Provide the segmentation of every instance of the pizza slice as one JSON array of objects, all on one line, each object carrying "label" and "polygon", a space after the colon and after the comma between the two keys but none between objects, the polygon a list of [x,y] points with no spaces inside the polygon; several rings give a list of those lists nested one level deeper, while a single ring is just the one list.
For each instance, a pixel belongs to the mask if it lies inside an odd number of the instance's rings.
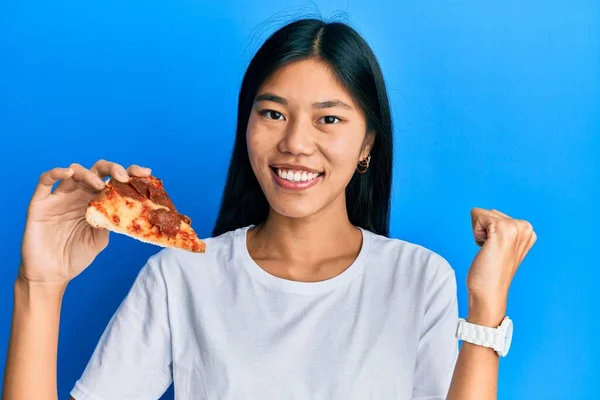
[{"label": "pizza slice", "polygon": [[145,177],[138,177],[132,176],[126,184],[113,179],[108,180],[105,188],[90,202],[86,210],[86,219],[90,225],[96,228],[105,228],[114,232],[127,235],[141,241],[164,247],[170,247],[183,249],[194,252],[205,252],[205,243],[200,239],[192,228],[190,218],[178,212],[173,203],[165,191],[161,180],[153,176]]}]

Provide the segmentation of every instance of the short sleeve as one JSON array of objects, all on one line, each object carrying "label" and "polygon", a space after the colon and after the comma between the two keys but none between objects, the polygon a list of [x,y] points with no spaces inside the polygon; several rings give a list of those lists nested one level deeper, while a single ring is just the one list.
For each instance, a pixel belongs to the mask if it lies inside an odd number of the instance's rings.
[{"label": "short sleeve", "polygon": [[159,399],[172,382],[171,351],[171,344],[165,281],[158,265],[152,263],[152,257],[138,275],[131,289],[109,322],[83,374],[70,393],[77,400],[142,400]]},{"label": "short sleeve", "polygon": [[455,336],[458,318],[457,285],[454,271],[445,260],[445,268],[441,268],[439,273],[442,277],[434,279],[427,289],[427,299],[421,329],[421,334],[418,346],[413,392],[413,400],[442,400],[446,399],[455,365],[458,357],[458,341]]}]

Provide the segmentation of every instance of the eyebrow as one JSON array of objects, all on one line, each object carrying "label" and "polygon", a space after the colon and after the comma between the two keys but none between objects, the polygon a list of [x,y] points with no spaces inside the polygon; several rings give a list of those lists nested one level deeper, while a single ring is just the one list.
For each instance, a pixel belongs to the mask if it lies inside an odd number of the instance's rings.
[{"label": "eyebrow", "polygon": [[[317,102],[312,104],[312,108],[317,109],[322,109],[338,107],[350,110],[354,109],[349,105],[345,103],[340,100],[328,100],[330,101]],[[288,101],[284,98],[270,93],[262,93],[256,97],[255,102],[265,101],[269,101],[284,105],[288,105]]]},{"label": "eyebrow", "polygon": [[279,96],[269,93],[265,93],[258,95],[255,100],[255,102],[265,101],[269,101],[277,103],[284,105],[288,104],[287,100]]},{"label": "eyebrow", "polygon": [[318,109],[324,109],[329,108],[340,107],[345,109],[352,110],[351,106],[345,103],[340,100],[331,100],[329,101],[319,102],[312,105],[313,108]]}]

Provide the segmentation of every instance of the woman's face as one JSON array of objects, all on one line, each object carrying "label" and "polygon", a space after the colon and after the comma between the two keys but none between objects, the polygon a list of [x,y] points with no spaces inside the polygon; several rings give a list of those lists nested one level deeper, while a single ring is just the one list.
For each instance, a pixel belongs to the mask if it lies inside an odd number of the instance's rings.
[{"label": "woman's face", "polygon": [[250,163],[261,187],[272,209],[280,215],[293,218],[304,218],[317,213],[333,203],[345,206],[345,189],[356,169],[358,161],[365,158],[370,149],[373,135],[367,135],[370,140],[366,140],[366,122],[359,107],[330,71],[326,64],[315,60],[303,60],[282,67],[271,76],[258,91],[250,116],[247,131],[247,141]]}]

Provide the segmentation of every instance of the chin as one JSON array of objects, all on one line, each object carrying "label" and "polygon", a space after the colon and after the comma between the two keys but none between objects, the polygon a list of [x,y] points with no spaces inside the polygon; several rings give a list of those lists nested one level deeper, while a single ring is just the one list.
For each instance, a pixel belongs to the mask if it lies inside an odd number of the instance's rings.
[{"label": "chin", "polygon": [[302,201],[297,201],[296,204],[277,204],[277,202],[270,202],[270,205],[273,211],[279,215],[287,218],[300,219],[309,217],[315,214],[320,210],[313,204],[302,204]]}]

